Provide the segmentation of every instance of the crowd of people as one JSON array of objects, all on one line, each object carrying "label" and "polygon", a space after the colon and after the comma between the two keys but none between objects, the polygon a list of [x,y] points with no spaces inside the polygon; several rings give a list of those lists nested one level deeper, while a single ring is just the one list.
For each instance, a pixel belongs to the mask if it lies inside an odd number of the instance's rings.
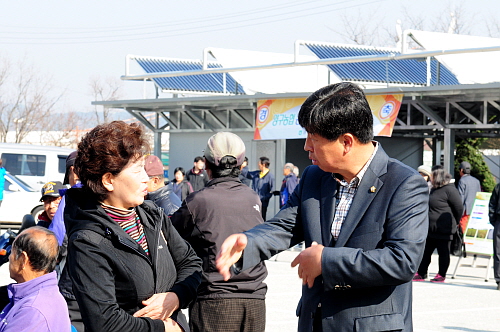
[{"label": "crowd of people", "polygon": [[[250,171],[244,142],[235,133],[219,132],[209,138],[203,156],[197,156],[187,173],[182,167],[175,168],[172,182],[166,183],[162,161],[152,154],[142,125],[117,121],[97,126],[82,138],[76,151],[67,157],[65,180],[48,182],[40,192],[45,211],[39,216],[38,225],[23,231],[15,239],[9,261],[11,277],[17,282],[9,286],[9,302],[0,315],[0,331],[185,331],[264,331],[266,319],[265,299],[267,270],[265,260],[302,242],[306,245],[293,262],[303,283],[302,296],[297,310],[299,331],[412,331],[412,281],[425,281],[433,250],[438,249],[440,270],[431,282],[444,282],[450,260],[450,243],[462,220],[470,214],[470,198],[478,188],[467,161],[460,164],[461,178],[456,188],[444,168],[423,166],[414,170],[387,155],[379,142],[373,141],[373,117],[363,91],[353,83],[337,83],[316,91],[301,106],[297,121],[308,132],[304,148],[312,162],[299,179],[297,167],[290,162],[283,165],[283,180],[278,191],[268,157],[258,158],[258,170]],[[267,209],[274,195],[279,196],[280,210],[273,218],[267,219]],[[187,309],[188,319],[181,309]]]}]

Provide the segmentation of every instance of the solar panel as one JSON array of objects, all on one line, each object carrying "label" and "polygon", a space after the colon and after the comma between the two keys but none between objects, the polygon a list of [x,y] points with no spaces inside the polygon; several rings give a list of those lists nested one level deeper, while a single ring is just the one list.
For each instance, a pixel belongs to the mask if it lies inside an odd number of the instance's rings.
[{"label": "solar panel", "polygon": [[[208,74],[195,75],[172,77],[154,78],[152,79],[159,88],[169,91],[190,92],[241,94],[245,94],[244,90],[230,74],[222,73],[210,73]],[[137,62],[146,73],[201,70],[203,66],[202,61],[190,60],[162,59],[160,58],[134,57]],[[222,68],[221,64],[213,63],[208,63],[208,68]]]},{"label": "solar panel", "polygon": [[[398,84],[409,84],[426,85],[427,81],[427,64],[425,59],[408,59],[404,60],[386,60],[369,62],[338,64],[327,65],[331,70],[344,81],[357,81],[374,82]],[[391,53],[399,56],[401,53],[381,49],[351,46],[330,45],[310,43],[304,44],[317,56],[321,59],[377,55],[383,55]],[[434,58],[431,58],[431,85],[453,85],[460,84],[454,74],[444,65]]]}]

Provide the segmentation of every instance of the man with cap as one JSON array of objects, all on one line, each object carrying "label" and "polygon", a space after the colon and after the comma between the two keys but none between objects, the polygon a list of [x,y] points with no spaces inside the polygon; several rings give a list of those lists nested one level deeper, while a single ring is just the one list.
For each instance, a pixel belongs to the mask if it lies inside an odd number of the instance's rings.
[{"label": "man with cap", "polygon": [[258,195],[249,187],[239,180],[240,169],[245,157],[245,145],[239,136],[228,132],[219,132],[211,137],[205,150],[205,157],[207,173],[211,179],[204,188],[188,196],[179,210],[171,216],[172,223],[184,239],[189,242],[203,262],[203,279],[198,291],[197,299],[189,308],[189,321],[192,331],[265,331],[265,295],[268,287],[263,282],[268,272],[263,262],[234,276],[225,282],[215,267],[215,258],[224,239],[231,234],[243,232],[263,223],[261,215],[261,202]]},{"label": "man with cap", "polygon": [[471,175],[471,167],[470,162],[464,161],[459,164],[460,181],[459,179],[457,188],[462,199],[464,212],[462,217],[460,220],[460,226],[465,234],[465,231],[474,202],[476,195],[476,193],[481,191],[481,188],[479,180]]},{"label": "man with cap", "polygon": [[156,155],[148,155],[145,161],[145,170],[149,178],[147,185],[147,189],[148,193],[145,199],[153,201],[157,205],[162,208],[167,216],[173,214],[180,207],[182,203],[178,196],[173,191],[170,185],[165,185],[164,180],[164,171],[162,162]]},{"label": "man with cap", "polygon": [[38,216],[38,220],[37,225],[48,228],[52,221],[55,215],[60,203],[61,199],[61,195],[59,191],[67,188],[59,181],[50,181],[43,186],[41,190],[42,197],[41,197],[40,201],[43,202],[44,212]]}]

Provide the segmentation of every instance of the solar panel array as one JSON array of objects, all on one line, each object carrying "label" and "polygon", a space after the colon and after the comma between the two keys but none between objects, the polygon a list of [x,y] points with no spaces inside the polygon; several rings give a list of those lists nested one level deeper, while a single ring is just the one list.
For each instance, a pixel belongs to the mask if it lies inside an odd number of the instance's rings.
[{"label": "solar panel array", "polygon": [[[236,94],[245,94],[244,90],[230,74],[220,73],[211,73],[209,74],[194,75],[173,77],[153,78],[157,86],[163,90],[185,92],[221,93]],[[190,60],[180,60],[140,57],[134,57],[138,64],[148,73],[201,70],[203,66],[202,61]],[[221,64],[213,63],[209,63],[207,68],[222,68]]]},{"label": "solar panel array", "polygon": [[[386,60],[369,62],[338,64],[327,65],[338,77],[344,81],[355,81],[374,82],[398,84],[408,84],[425,85],[427,82],[427,64],[424,58],[416,59],[399,60]],[[321,59],[363,56],[385,55],[391,53],[398,55],[402,53],[398,52],[392,52],[382,49],[371,48],[329,45],[313,43],[304,44],[317,56]],[[444,65],[434,58],[431,59],[431,85],[453,85],[460,84],[455,75]]]}]

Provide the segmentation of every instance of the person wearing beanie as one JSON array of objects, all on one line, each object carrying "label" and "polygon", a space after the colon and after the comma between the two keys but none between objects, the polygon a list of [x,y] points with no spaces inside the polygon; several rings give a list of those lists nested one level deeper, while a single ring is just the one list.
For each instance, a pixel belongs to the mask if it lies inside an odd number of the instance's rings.
[{"label": "person wearing beanie", "polygon": [[264,222],[261,216],[261,202],[258,195],[249,187],[239,180],[240,170],[245,158],[245,145],[239,136],[228,132],[220,132],[209,138],[204,154],[207,173],[211,179],[204,188],[189,195],[179,210],[171,216],[171,221],[183,238],[187,240],[203,262],[203,272],[202,282],[199,288],[196,301],[189,308],[189,323],[192,331],[265,331],[265,298],[267,287],[264,280],[267,275],[267,270],[263,262],[230,278],[226,283],[215,267],[215,258],[224,239],[231,234],[243,232]]},{"label": "person wearing beanie", "polygon": [[180,199],[173,191],[171,185],[165,185],[163,164],[157,156],[153,155],[146,156],[145,165],[145,169],[149,178],[146,199],[152,201],[157,205],[162,208],[166,215],[168,216],[174,213],[180,207],[182,203]]},{"label": "person wearing beanie", "polygon": [[481,186],[479,180],[471,175],[471,164],[466,161],[462,161],[459,166],[460,179],[458,183],[457,188],[462,199],[463,207],[463,215],[460,221],[460,226],[463,232],[465,232],[472,209],[477,192],[481,192]]}]

